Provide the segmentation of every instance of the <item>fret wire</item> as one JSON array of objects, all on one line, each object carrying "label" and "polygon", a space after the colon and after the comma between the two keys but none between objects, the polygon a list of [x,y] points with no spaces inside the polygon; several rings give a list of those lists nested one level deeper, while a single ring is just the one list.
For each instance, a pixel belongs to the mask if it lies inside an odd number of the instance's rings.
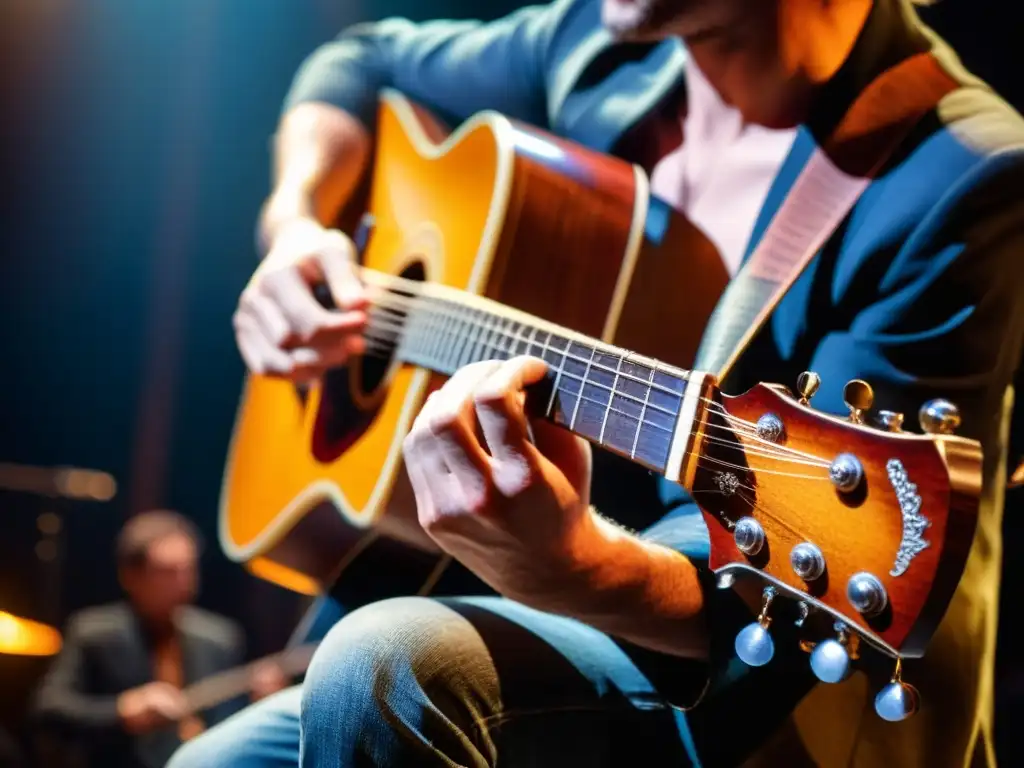
[{"label": "fret wire", "polygon": [[481,331],[478,338],[478,346],[474,353],[474,362],[479,362],[486,357],[489,344],[488,340],[489,334],[489,327],[488,322],[490,317],[489,313],[483,312],[480,316],[480,323]]},{"label": "fret wire", "polygon": [[600,444],[604,444],[604,436],[609,416],[611,412],[619,377],[623,361],[623,358],[620,354],[616,368],[615,377],[612,385],[608,403],[603,419],[598,441]]},{"label": "fret wire", "polygon": [[461,314],[457,312],[451,312],[452,321],[450,328],[451,328],[451,342],[445,345],[444,359],[447,369],[455,370],[457,357],[458,342],[463,324],[463,320]]},{"label": "fret wire", "polygon": [[485,324],[486,329],[485,342],[485,346],[481,360],[492,360],[495,356],[491,350],[496,350],[494,341],[495,337],[496,320],[496,316],[487,312]]},{"label": "fret wire", "polygon": [[[587,363],[580,386],[580,394],[576,401],[571,419],[569,425],[570,430],[575,430],[575,422],[578,415],[580,404],[583,399],[583,394],[588,381],[589,376],[593,359],[597,352],[596,348],[591,348],[591,356]],[[571,341],[566,350],[567,354],[571,346]],[[562,366],[564,368],[564,357]]]},{"label": "fret wire", "polygon": [[457,321],[457,317],[453,312],[448,312],[448,320],[444,325],[444,331],[441,348],[439,355],[441,362],[446,368],[450,368],[451,364],[449,359],[453,351],[455,336],[455,329]]},{"label": "fret wire", "polygon": [[[642,430],[642,426],[646,418],[646,413],[649,402],[651,391],[649,384],[647,390],[643,403],[636,433],[630,455],[631,459],[635,459],[640,436]],[[655,370],[652,366],[649,383],[653,383]]]},{"label": "fret wire", "polygon": [[510,359],[507,346],[502,343],[511,341],[508,330],[510,322],[507,318],[499,318],[498,329],[499,336],[498,351],[499,355],[504,360]]},{"label": "fret wire", "polygon": [[[644,420],[645,421],[639,422],[644,426],[650,427],[670,435],[674,433],[675,429],[670,429],[656,422]],[[626,412],[617,409],[613,409],[613,412],[619,415],[632,419],[637,418]],[[587,402],[604,407],[604,404],[592,398],[584,398]]]},{"label": "fret wire", "polygon": [[508,334],[508,346],[506,352],[507,359],[513,359],[516,355],[515,349],[516,343],[516,336],[518,332],[518,322],[513,320],[508,320],[507,332]]},{"label": "fret wire", "polygon": [[434,314],[433,307],[428,304],[424,309],[423,318],[420,335],[418,342],[418,353],[422,359],[429,359],[429,348],[432,337],[432,331],[434,319]]},{"label": "fret wire", "polygon": [[511,328],[516,324],[507,317],[503,319],[501,332],[503,338],[507,343],[504,349],[499,348],[507,360],[511,359],[515,356],[514,352],[515,342],[515,335]]},{"label": "fret wire", "polygon": [[433,338],[433,329],[435,318],[435,313],[432,306],[429,305],[425,307],[423,323],[421,330],[418,347],[418,351],[421,357],[426,360],[430,360],[429,353],[430,345]]},{"label": "fret wire", "polygon": [[476,344],[474,348],[473,358],[473,362],[478,362],[482,360],[486,354],[487,346],[487,325],[488,313],[481,311],[479,320],[480,326],[480,332],[478,335]]},{"label": "fret wire", "polygon": [[460,328],[460,332],[453,345],[452,364],[452,370],[457,369],[467,342],[470,330],[465,310],[461,307],[456,307],[456,313],[459,318]]},{"label": "fret wire", "polygon": [[[564,370],[564,366],[567,359],[568,347],[565,354],[563,354],[557,371],[549,400],[545,412],[546,417],[550,417],[558,391],[558,385]],[[546,352],[552,349],[549,344],[551,337],[551,332],[545,332],[546,336],[543,346],[541,358],[550,368],[550,363],[547,363]]]},{"label": "fret wire", "polygon": [[454,325],[456,321],[455,313],[448,310],[444,316],[449,319],[441,325],[443,329],[438,347],[437,354],[438,358],[447,369],[451,365],[447,361],[451,353],[454,342]]},{"label": "fret wire", "polygon": [[443,341],[445,333],[446,322],[448,318],[447,314],[438,313],[435,309],[434,313],[433,332],[428,352],[428,357],[440,363],[440,352],[443,346]]},{"label": "fret wire", "polygon": [[535,326],[530,326],[530,333],[526,340],[526,349],[525,354],[529,355],[531,346],[536,343],[536,337],[539,331],[539,329]]},{"label": "fret wire", "polygon": [[477,345],[482,331],[477,315],[477,310],[471,310],[472,331],[469,344],[467,346],[465,359],[460,361],[460,367],[475,361]]}]

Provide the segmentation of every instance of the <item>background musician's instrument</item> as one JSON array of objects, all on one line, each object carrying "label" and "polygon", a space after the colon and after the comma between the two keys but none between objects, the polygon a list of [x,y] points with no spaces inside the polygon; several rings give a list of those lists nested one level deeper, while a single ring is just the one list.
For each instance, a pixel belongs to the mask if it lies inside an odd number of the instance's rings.
[{"label": "background musician's instrument", "polygon": [[330,582],[367,541],[367,530],[428,552],[437,551],[419,527],[401,467],[401,442],[425,396],[457,368],[477,360],[532,354],[549,362],[547,388],[529,395],[537,414],[688,488],[703,511],[711,536],[711,563],[725,586],[752,574],[764,584],[761,616],[737,638],[737,651],[748,664],[764,664],[771,658],[770,607],[781,596],[799,606],[802,622],[834,638],[815,645],[811,665],[823,681],[842,680],[861,639],[898,661],[892,684],[879,695],[879,712],[891,720],[908,715],[916,705],[914,690],[900,681],[899,658],[922,655],[960,578],[973,536],[979,489],[980,447],[951,433],[957,423],[956,409],[942,400],[925,406],[921,418],[930,435],[909,435],[893,417],[884,429],[865,424],[871,387],[857,380],[847,386],[848,420],[814,411],[808,404],[818,385],[813,373],[800,377],[799,400],[779,385],[760,385],[736,398],[721,394],[712,375],[686,369],[727,276],[712,246],[688,223],[651,199],[641,170],[491,114],[481,114],[447,138],[437,121],[395,93],[383,97],[368,214],[364,219],[363,275],[373,297],[366,354],[307,389],[257,375],[248,379],[224,479],[220,536],[226,553],[272,581],[313,590]]}]

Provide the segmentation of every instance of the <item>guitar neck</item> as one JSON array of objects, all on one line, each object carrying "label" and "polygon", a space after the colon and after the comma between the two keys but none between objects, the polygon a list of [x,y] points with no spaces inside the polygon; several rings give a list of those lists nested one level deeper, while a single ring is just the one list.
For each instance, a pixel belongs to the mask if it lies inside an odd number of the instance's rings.
[{"label": "guitar neck", "polygon": [[183,691],[189,714],[194,714],[248,693],[251,688],[251,676],[258,665],[268,662],[276,663],[287,678],[303,673],[307,668],[316,649],[316,643],[300,646],[270,655],[246,665],[215,674],[187,687]]},{"label": "guitar neck", "polygon": [[440,285],[402,280],[364,271],[364,279],[384,292],[378,294],[370,323],[370,336],[388,327],[393,353],[401,361],[447,375],[470,363],[529,354],[548,362],[550,373],[544,385],[529,395],[533,413],[675,481],[685,481],[694,426],[701,421],[712,379],[703,373],[679,369],[571,331],[488,299]]}]

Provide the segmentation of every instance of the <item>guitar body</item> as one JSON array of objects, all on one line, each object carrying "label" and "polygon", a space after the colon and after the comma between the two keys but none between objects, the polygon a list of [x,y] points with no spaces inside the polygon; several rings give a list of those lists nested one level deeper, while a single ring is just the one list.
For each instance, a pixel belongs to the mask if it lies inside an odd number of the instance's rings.
[{"label": "guitar body", "polygon": [[[627,163],[554,138],[493,113],[481,113],[450,135],[430,114],[391,91],[382,98],[366,221],[370,223],[361,263],[371,270],[459,288],[597,338],[679,365],[691,363],[704,325],[729,277],[714,247],[693,225],[650,197],[646,173]],[[434,547],[415,521],[415,506],[402,468],[401,443],[427,394],[444,379],[423,369],[368,356],[356,359],[304,391],[287,382],[259,376],[248,376],[234,431],[222,489],[219,536],[225,553],[262,577],[303,592],[319,591],[380,534],[431,561]]]}]

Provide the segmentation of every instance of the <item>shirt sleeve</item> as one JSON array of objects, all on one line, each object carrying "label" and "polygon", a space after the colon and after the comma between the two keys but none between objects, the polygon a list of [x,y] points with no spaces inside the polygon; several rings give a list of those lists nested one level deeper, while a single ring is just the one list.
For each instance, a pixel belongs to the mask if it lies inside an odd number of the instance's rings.
[{"label": "shirt sleeve", "polygon": [[34,714],[41,722],[57,724],[76,731],[101,732],[111,732],[120,729],[117,708],[117,697],[110,695],[97,695],[89,688],[86,653],[87,637],[80,621],[74,618],[69,622],[61,651],[53,661],[36,694],[34,705]]},{"label": "shirt sleeve", "polygon": [[313,53],[300,68],[285,102],[285,111],[300,103],[312,101],[325,102],[353,114],[369,126],[374,122],[380,89],[393,87],[415,101],[453,119],[463,119],[480,110],[491,109],[541,127],[548,124],[546,88],[549,49],[560,22],[575,0],[558,0],[550,5],[527,7],[496,21],[486,23],[475,21],[434,21],[420,24],[397,18],[355,26]]}]

